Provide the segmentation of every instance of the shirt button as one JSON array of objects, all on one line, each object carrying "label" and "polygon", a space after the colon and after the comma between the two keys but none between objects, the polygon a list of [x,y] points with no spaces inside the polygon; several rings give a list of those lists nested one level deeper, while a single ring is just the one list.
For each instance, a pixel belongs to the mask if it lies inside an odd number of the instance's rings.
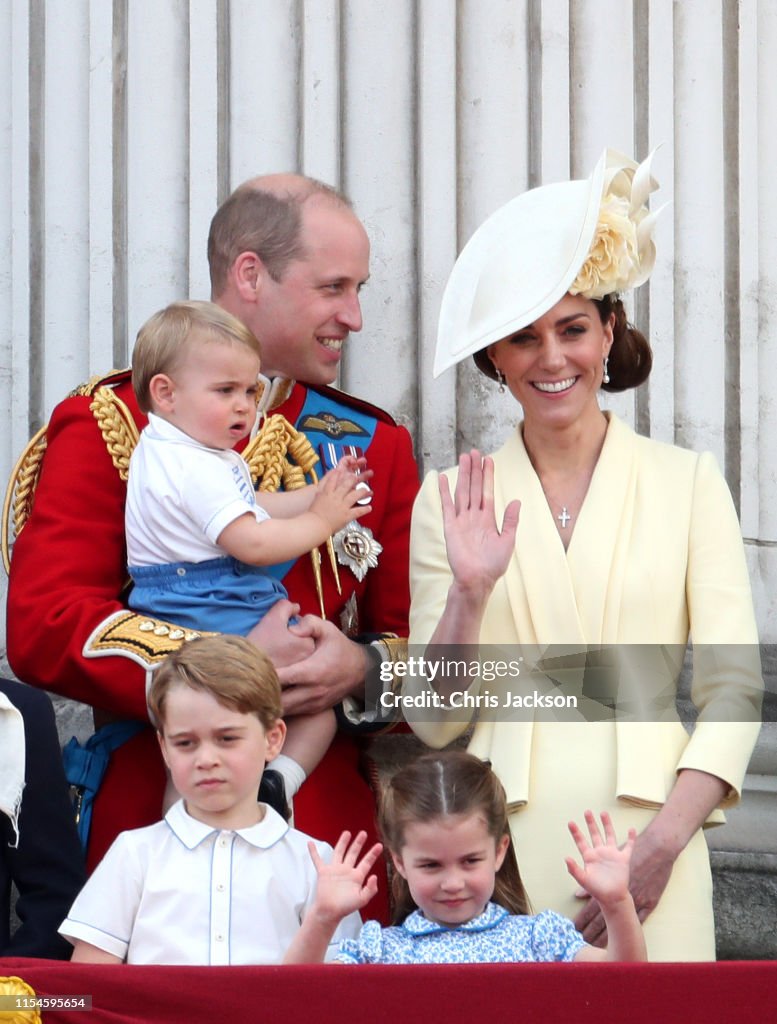
[{"label": "shirt button", "polygon": [[215,937],[216,942],[220,942],[224,941],[224,936],[221,934],[216,934]]},{"label": "shirt button", "polygon": [[179,567],[176,571],[178,576],[182,577],[186,575],[186,569],[182,567]]},{"label": "shirt button", "polygon": [[217,884],[216,888],[218,892],[223,892],[225,889],[225,885],[222,883],[218,883],[220,884]]},{"label": "shirt button", "polygon": [[227,839],[223,837],[219,839],[219,846],[222,847],[226,847],[227,845]]}]

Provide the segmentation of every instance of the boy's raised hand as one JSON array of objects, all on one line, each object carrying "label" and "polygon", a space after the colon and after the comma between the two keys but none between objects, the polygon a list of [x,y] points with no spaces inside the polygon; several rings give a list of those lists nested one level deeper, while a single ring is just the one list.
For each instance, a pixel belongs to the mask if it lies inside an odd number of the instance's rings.
[{"label": "boy's raised hand", "polygon": [[630,828],[627,840],[622,846],[618,846],[615,831],[609,813],[602,811],[601,818],[603,837],[593,811],[587,810],[585,816],[590,842],[575,822],[570,822],[568,826],[582,859],[581,865],[572,857],[565,858],[568,871],[579,885],[604,908],[625,898],[629,893],[629,867],[637,832]]},{"label": "boy's raised hand", "polygon": [[321,922],[337,923],[349,914],[364,907],[376,894],[378,886],[376,875],[369,873],[383,850],[381,843],[375,844],[360,857],[368,835],[361,830],[351,842],[351,832],[342,833],[334,848],[332,860],[328,863],[324,861],[313,843],[307,845],[318,876],[318,880],[313,912]]},{"label": "boy's raised hand", "polygon": [[284,963],[322,963],[337,928],[343,918],[363,907],[377,892],[377,879],[370,872],[382,850],[382,844],[376,843],[359,859],[367,838],[366,832],[362,831],[351,841],[351,832],[343,832],[334,848],[331,862],[327,863],[320,856],[314,843],[308,843],[309,852],[318,876],[315,898],[304,918],[284,957]]}]

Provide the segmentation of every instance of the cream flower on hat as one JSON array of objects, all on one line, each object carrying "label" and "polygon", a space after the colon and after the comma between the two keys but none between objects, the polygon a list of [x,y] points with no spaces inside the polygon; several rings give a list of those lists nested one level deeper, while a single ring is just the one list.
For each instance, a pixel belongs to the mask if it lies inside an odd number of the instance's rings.
[{"label": "cream flower on hat", "polygon": [[608,149],[604,186],[594,238],[586,260],[569,290],[570,294],[580,294],[591,299],[601,299],[606,295],[631,289],[646,281],[655,264],[655,247],[652,237],[653,226],[659,211],[650,215],[646,204],[649,196],[658,186],[650,174],[651,156],[638,166],[621,154]]}]

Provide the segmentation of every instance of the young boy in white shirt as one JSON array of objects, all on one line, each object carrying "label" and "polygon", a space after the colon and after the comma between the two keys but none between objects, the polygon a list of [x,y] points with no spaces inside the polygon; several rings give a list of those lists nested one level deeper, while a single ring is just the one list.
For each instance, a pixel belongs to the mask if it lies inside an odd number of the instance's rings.
[{"label": "young boy in white shirt", "polygon": [[[309,837],[293,829],[270,807],[256,801],[264,765],[280,753],[286,730],[281,716],[280,683],[270,660],[243,637],[223,636],[195,639],[170,656],[155,673],[149,694],[149,708],[157,727],[162,753],[181,798],[158,824],[120,834],[75,901],[59,931],[74,944],[74,962],[216,965],[280,963],[315,896],[316,874],[308,851]],[[345,920],[332,942],[332,956],[341,938],[357,936],[361,923],[357,913]],[[330,861],[333,851],[325,842],[311,841],[323,860]]]},{"label": "young boy in white shirt", "polygon": [[[139,331],[132,359],[132,382],[139,407],[150,419],[130,460],[125,518],[129,571],[134,584],[127,603],[134,610],[190,629],[247,635],[275,603],[289,595],[268,569],[316,548],[346,524],[370,512],[368,476],[361,461],[348,456],[316,485],[256,496],[249,467],[232,446],[247,437],[255,425],[261,345],[245,324],[210,302],[177,302],[153,315]],[[286,800],[290,800],[329,747],[335,732],[334,711],[291,719],[286,749],[276,766],[283,777]],[[176,798],[168,789],[164,811]]]}]

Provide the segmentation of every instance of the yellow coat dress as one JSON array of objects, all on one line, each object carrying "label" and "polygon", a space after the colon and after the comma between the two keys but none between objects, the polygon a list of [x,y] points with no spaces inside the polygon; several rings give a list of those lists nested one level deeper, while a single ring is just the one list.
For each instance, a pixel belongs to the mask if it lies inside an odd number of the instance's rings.
[{"label": "yellow coat dress", "polygon": [[[722,778],[730,787],[722,807],[736,802],[759,728],[761,679],[757,632],[739,525],[727,486],[710,453],[700,455],[639,436],[610,413],[604,445],[566,552],[518,429],[494,456],[496,522],[511,499],[522,500],[514,557],[489,599],[480,636],[481,645],[498,645],[504,658],[518,655],[520,644],[535,651],[566,644],[574,650],[613,644],[612,650],[666,665],[692,634],[694,649],[713,653],[695,658],[692,697],[700,716],[690,737],[672,708],[615,721],[554,721],[545,713],[508,722],[500,712],[479,713],[469,750],[489,760],[505,786],[519,866],[535,911],[549,908],[573,918],[581,906],[563,857],[577,854],[566,827],[570,818],[581,822],[584,809],[610,810],[620,839],[631,825],[641,832],[663,803],[680,768],[695,768]],[[654,960],[714,960],[714,931],[708,851],[701,830],[678,859],[659,905],[645,924],[649,955]],[[418,654],[428,642],[442,614],[452,575],[446,557],[436,472],[427,476],[414,508],[411,538],[411,652]],[[471,711],[405,711],[412,728],[429,745],[443,747],[468,727]],[[720,809],[711,814],[708,825],[724,820]],[[679,665],[674,665],[669,684],[675,686]],[[512,679],[509,689],[519,691],[521,682]]]}]

